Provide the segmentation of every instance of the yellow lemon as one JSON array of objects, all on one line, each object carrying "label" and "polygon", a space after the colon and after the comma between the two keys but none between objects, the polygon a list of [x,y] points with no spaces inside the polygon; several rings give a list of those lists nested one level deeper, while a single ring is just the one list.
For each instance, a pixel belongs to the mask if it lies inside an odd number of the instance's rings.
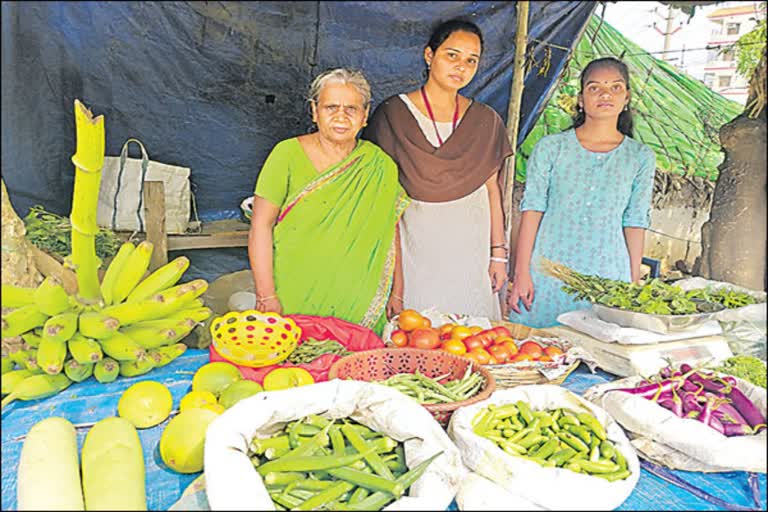
[{"label": "yellow lemon", "polygon": [[132,385],[123,393],[118,403],[118,415],[129,421],[137,428],[148,428],[156,425],[167,419],[171,411],[173,402],[169,389],[164,385],[155,381],[143,381]]},{"label": "yellow lemon", "polygon": [[185,395],[180,401],[179,410],[182,411],[192,408],[200,407],[207,404],[216,404],[217,402],[216,396],[211,391],[192,391]]},{"label": "yellow lemon", "polygon": [[313,384],[314,380],[311,374],[307,371],[301,368],[277,368],[266,375],[263,388],[267,391],[281,390],[306,385]]}]

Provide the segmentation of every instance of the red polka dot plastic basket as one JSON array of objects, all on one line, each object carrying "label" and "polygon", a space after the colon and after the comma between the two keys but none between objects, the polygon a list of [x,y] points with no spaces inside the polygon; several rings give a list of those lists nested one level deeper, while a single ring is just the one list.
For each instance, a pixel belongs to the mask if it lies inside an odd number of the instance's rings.
[{"label": "red polka dot plastic basket", "polygon": [[236,364],[255,368],[277,364],[285,360],[293,351],[296,347],[302,331],[292,319],[281,316],[275,313],[264,313],[254,310],[247,310],[240,312],[230,312],[213,320],[211,324],[212,343],[217,352],[224,358]]}]

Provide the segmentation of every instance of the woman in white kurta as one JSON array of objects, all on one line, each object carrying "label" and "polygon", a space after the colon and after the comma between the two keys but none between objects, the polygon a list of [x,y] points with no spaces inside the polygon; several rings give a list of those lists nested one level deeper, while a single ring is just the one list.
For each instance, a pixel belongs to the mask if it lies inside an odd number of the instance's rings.
[{"label": "woman in white kurta", "polygon": [[440,312],[464,314],[500,319],[500,311],[497,293],[506,280],[507,247],[504,237],[498,173],[505,159],[511,152],[502,120],[490,107],[459,95],[457,91],[467,85],[475,75],[482,48],[482,39],[479,29],[470,22],[451,20],[436,28],[424,52],[429,77],[421,89],[388,98],[376,110],[364,135],[387,152],[398,164],[401,182],[412,200],[399,225],[401,273],[396,272],[388,312],[397,313],[404,308],[420,310],[435,306]]}]

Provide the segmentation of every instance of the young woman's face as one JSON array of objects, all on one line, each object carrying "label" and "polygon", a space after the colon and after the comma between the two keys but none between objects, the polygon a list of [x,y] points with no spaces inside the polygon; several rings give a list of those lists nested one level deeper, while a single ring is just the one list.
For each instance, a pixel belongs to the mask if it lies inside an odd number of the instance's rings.
[{"label": "young woman's face", "polygon": [[473,78],[477,72],[482,48],[479,37],[475,34],[463,31],[454,31],[434,52],[428,46],[424,51],[424,57],[429,69],[429,79],[446,88],[458,90],[466,86]]},{"label": "young woman's face", "polygon": [[590,72],[586,79],[582,92],[579,97],[579,102],[587,116],[598,119],[617,118],[629,102],[630,94],[627,89],[628,85],[620,72],[615,67],[598,67]]}]

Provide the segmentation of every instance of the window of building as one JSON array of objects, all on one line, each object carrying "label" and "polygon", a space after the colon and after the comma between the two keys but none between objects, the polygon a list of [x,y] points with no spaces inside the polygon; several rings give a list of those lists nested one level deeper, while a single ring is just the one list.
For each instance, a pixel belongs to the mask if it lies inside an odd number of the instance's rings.
[{"label": "window of building", "polygon": [[729,35],[739,35],[740,23],[736,23],[732,22],[726,24],[726,34]]},{"label": "window of building", "polygon": [[731,84],[731,78],[733,78],[729,75],[725,75],[727,76],[719,76],[718,79],[718,87],[722,88],[725,87],[729,87]]},{"label": "window of building", "polygon": [[714,83],[714,79],[715,77],[714,73],[705,73],[704,76],[704,83],[707,87],[711,87]]},{"label": "window of building", "polygon": [[730,62],[734,61],[735,56],[735,52],[731,49],[728,49],[723,51],[721,56],[721,60],[725,62]]}]

